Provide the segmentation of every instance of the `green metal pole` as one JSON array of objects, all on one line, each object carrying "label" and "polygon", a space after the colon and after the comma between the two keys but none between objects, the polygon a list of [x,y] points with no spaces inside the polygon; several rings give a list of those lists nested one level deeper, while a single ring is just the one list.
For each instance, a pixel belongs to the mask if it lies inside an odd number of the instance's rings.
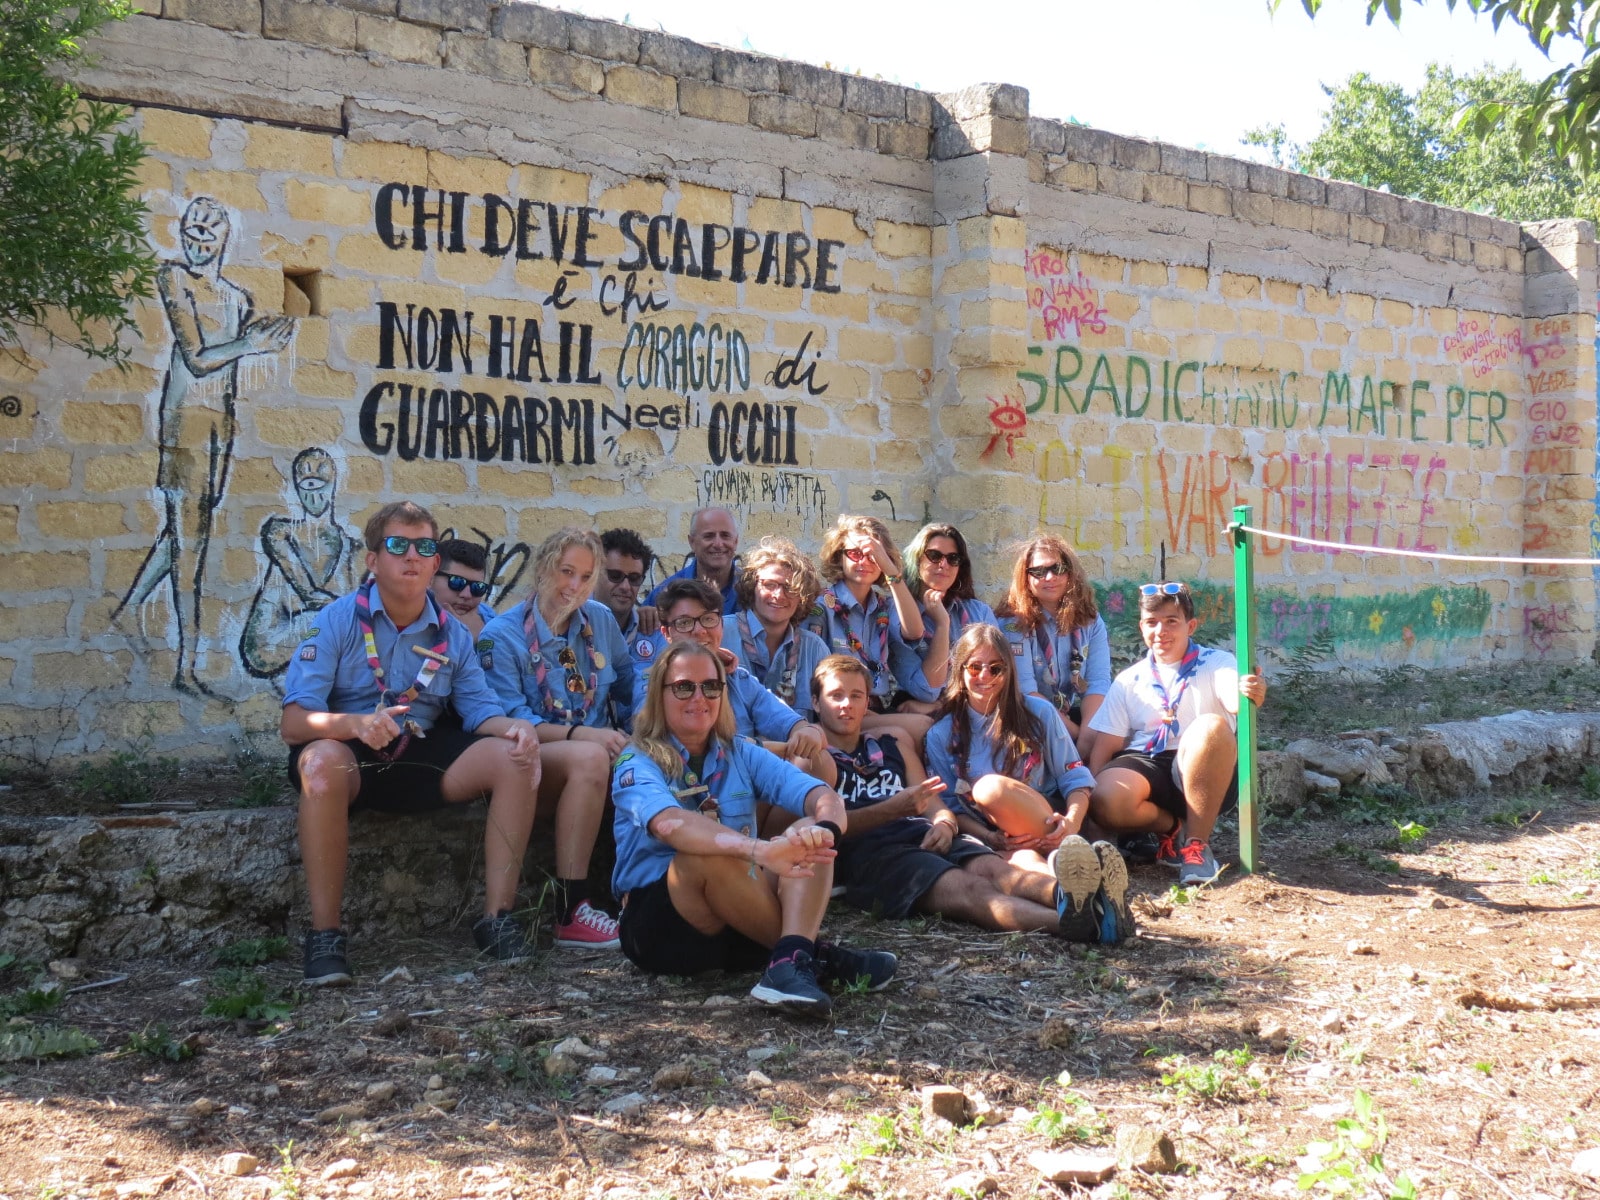
[{"label": "green metal pole", "polygon": [[[1257,815],[1257,738],[1255,704],[1241,696],[1238,715],[1239,843],[1241,865],[1246,872],[1255,873],[1258,868],[1259,829]],[[1248,536],[1241,527],[1251,524],[1251,508],[1247,504],[1234,507],[1231,531],[1234,548],[1235,653],[1240,676],[1254,674],[1255,607],[1252,552]]]}]

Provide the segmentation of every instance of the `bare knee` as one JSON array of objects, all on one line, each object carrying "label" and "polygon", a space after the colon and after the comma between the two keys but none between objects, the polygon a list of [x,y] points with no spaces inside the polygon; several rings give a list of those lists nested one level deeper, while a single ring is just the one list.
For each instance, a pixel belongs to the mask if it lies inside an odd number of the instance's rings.
[{"label": "bare knee", "polygon": [[1004,794],[1007,780],[998,774],[986,774],[972,784],[971,794],[973,802],[981,806],[999,802]]},{"label": "bare knee", "polygon": [[356,759],[349,748],[339,741],[321,740],[309,744],[303,749],[297,762],[302,801],[311,805],[341,804],[347,806],[357,790]]}]

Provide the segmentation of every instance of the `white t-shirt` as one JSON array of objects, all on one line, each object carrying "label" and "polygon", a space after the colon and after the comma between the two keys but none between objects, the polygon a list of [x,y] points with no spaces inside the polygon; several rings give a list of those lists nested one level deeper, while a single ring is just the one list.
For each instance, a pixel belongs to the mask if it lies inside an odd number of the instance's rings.
[{"label": "white t-shirt", "polygon": [[[1151,673],[1151,659],[1148,653],[1116,677],[1102,705],[1089,722],[1091,730],[1129,738],[1127,750],[1147,752],[1162,724],[1163,700]],[[1234,729],[1238,726],[1236,714],[1223,705],[1221,696],[1233,696],[1237,708],[1238,678],[1236,658],[1227,651],[1201,646],[1197,667],[1178,702],[1178,739],[1199,715],[1210,714],[1223,715]],[[1176,688],[1177,664],[1157,664],[1161,684],[1169,698]],[[1176,740],[1169,740],[1167,749],[1176,749]]]}]

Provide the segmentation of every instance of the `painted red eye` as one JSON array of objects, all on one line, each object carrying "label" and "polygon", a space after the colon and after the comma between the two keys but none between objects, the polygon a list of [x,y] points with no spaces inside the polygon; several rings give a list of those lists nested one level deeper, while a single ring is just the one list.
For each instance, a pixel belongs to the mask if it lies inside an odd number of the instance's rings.
[{"label": "painted red eye", "polygon": [[1026,415],[1021,406],[1008,398],[997,400],[990,396],[990,403],[995,406],[989,414],[989,420],[995,428],[1004,432],[1014,432],[1026,427]]}]

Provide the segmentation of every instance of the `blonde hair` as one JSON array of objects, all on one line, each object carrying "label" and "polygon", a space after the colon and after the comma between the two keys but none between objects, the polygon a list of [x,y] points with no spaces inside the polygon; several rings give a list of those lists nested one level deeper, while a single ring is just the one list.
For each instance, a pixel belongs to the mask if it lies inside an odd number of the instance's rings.
[{"label": "blonde hair", "polygon": [[[603,562],[603,552],[600,537],[593,531],[574,526],[566,526],[549,535],[535,550],[532,561],[533,583],[531,597],[547,622],[569,614],[547,613],[539,603],[540,593],[553,579],[556,568],[565,552],[575,547],[587,549],[592,555],[595,572],[599,570]],[[592,597],[594,578],[592,574],[589,586],[571,612],[575,612]]]},{"label": "blonde hair", "polygon": [[886,526],[876,517],[844,514],[840,516],[823,539],[820,555],[820,571],[823,579],[830,583],[835,583],[844,577],[841,561],[843,556],[845,538],[851,533],[858,533],[871,537],[881,543],[887,551],[896,569],[894,573],[903,575],[903,569],[900,565],[900,554]]},{"label": "blonde hair", "polygon": [[1043,551],[1067,566],[1067,587],[1054,617],[1059,631],[1063,632],[1091,623],[1098,614],[1094,591],[1077,555],[1066,541],[1055,535],[1040,533],[1022,545],[1017,552],[1008,592],[996,609],[997,615],[1013,619],[1021,632],[1030,635],[1038,629],[1045,613],[1029,587],[1028,564],[1035,553]]},{"label": "blonde hair", "polygon": [[761,570],[774,566],[786,567],[791,573],[790,586],[796,597],[797,602],[792,622],[797,624],[809,614],[823,586],[816,568],[805,554],[788,538],[770,535],[762,538],[756,547],[743,557],[743,568],[735,582],[735,595],[738,608],[748,610],[754,606],[758,575]]},{"label": "blonde hair", "polygon": [[671,666],[683,657],[703,657],[713,663],[724,688],[713,736],[730,749],[737,735],[737,725],[727,688],[727,673],[720,656],[696,641],[685,639],[671,642],[650,670],[644,702],[635,720],[631,744],[655,763],[671,783],[682,779],[683,759],[671,740],[672,734],[667,722],[664,695]]}]

